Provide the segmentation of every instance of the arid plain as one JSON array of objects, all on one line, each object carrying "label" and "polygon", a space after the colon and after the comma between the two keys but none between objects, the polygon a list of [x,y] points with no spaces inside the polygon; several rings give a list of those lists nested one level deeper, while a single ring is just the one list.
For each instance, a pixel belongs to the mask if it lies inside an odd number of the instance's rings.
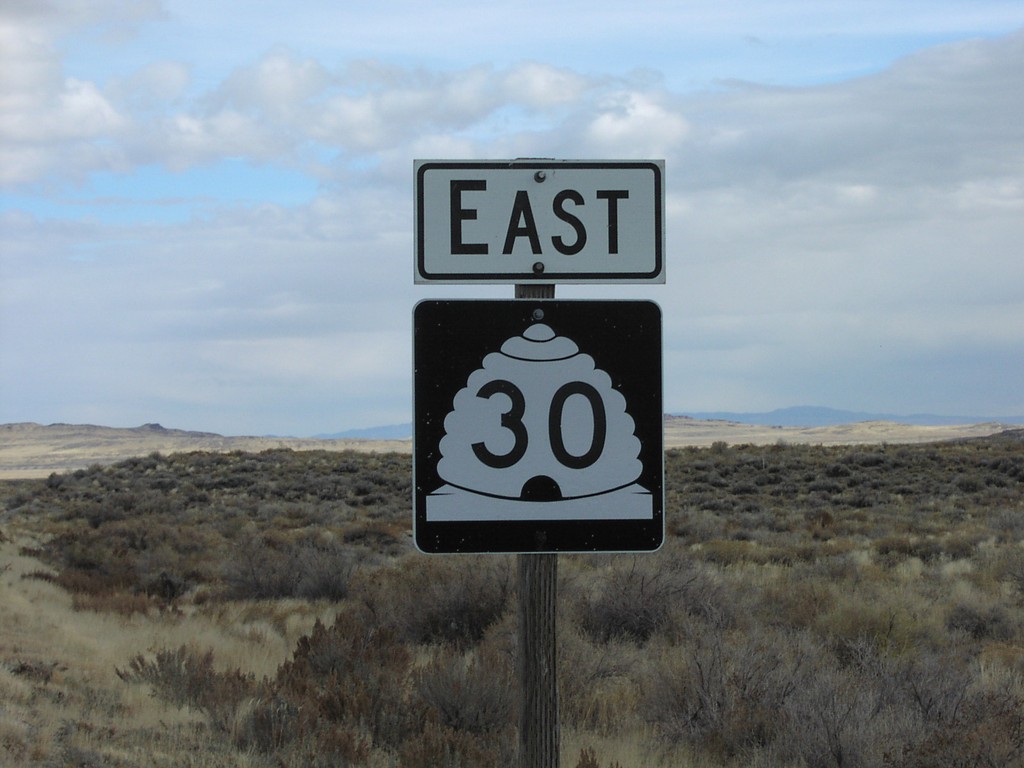
[{"label": "arid plain", "polygon": [[[514,562],[506,555],[426,557],[412,549],[409,442],[232,438],[147,425],[133,429],[17,423],[0,430],[0,631],[0,765],[229,768],[292,768],[339,765],[367,768],[480,768],[511,764],[515,741],[513,667],[517,605],[512,592]],[[558,639],[562,766],[569,768],[947,768],[980,765],[1024,766],[1024,429],[994,424],[918,428],[877,421],[814,429],[758,427],[672,417],[666,421],[666,542],[656,555],[567,555],[560,558]]]},{"label": "arid plain", "polygon": [[[0,479],[37,478],[99,464],[106,465],[128,458],[152,453],[258,451],[273,449],[388,452],[411,453],[412,440],[324,439],[256,436],[225,436],[213,433],[166,428],[158,424],[148,424],[133,428],[119,428],[91,425],[54,424],[48,425],[27,422],[0,425]],[[667,416],[665,420],[665,448],[708,446],[720,440],[730,444],[767,445],[780,442],[811,445],[904,444],[989,436],[1011,427],[994,422],[945,426],[918,426],[886,421],[868,421],[824,427],[761,426],[728,421]]]}]

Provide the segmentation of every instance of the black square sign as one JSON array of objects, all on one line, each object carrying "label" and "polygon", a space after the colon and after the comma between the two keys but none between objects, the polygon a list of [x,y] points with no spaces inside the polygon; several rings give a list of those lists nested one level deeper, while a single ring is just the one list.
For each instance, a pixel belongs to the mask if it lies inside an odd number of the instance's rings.
[{"label": "black square sign", "polygon": [[650,301],[583,301],[518,299],[465,301],[426,300],[414,308],[414,530],[417,547],[427,553],[594,552],[653,551],[664,539],[662,369],[661,310]]}]

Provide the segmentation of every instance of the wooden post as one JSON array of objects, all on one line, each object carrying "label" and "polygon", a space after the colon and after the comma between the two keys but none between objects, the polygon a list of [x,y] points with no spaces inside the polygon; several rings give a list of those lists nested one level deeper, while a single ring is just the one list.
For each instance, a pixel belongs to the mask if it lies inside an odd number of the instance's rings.
[{"label": "wooden post", "polygon": [[518,636],[519,640],[518,673],[520,687],[519,710],[519,768],[558,768],[560,733],[558,711],[556,629],[557,554],[518,554],[518,579],[519,603]]},{"label": "wooden post", "polygon": [[[558,706],[556,626],[557,580],[557,553],[540,554],[521,554],[517,556],[518,576],[518,647],[517,674],[519,686],[519,768],[559,768],[560,734]],[[515,299],[554,298],[554,284],[520,284],[515,287]]]}]

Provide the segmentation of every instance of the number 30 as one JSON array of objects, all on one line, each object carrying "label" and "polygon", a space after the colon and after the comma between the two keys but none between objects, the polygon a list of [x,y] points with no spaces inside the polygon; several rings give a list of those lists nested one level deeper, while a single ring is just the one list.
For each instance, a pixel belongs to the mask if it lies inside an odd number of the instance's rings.
[{"label": "number 30", "polygon": [[[561,464],[571,469],[584,469],[594,464],[603,452],[606,438],[607,420],[603,402],[597,390],[586,382],[574,381],[565,384],[558,389],[553,396],[548,415],[548,435],[553,454]],[[520,461],[526,453],[529,437],[523,421],[526,403],[522,391],[514,384],[506,380],[492,380],[478,390],[477,396],[486,399],[498,394],[506,395],[511,401],[510,409],[501,415],[501,426],[512,432],[516,442],[506,454],[496,454],[490,451],[482,441],[472,444],[473,452],[481,462],[493,468],[502,469],[511,467]],[[591,408],[593,419],[593,431],[589,448],[580,455],[571,454],[565,446],[561,426],[566,401],[574,395],[581,395],[587,400]]]}]

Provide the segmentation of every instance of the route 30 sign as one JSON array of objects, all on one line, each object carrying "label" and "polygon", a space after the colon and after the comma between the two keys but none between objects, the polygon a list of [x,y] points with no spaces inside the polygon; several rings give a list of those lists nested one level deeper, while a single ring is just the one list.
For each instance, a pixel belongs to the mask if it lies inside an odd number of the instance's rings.
[{"label": "route 30 sign", "polygon": [[572,301],[542,300],[421,301],[414,309],[414,480],[416,545],[425,552],[521,552],[652,551],[663,542],[663,430],[661,360],[661,309],[646,301]]},{"label": "route 30 sign", "polygon": [[416,244],[415,283],[445,283],[606,282],[664,283],[664,161],[561,161],[555,160],[457,161],[417,160],[414,166],[416,182],[415,219]]}]

